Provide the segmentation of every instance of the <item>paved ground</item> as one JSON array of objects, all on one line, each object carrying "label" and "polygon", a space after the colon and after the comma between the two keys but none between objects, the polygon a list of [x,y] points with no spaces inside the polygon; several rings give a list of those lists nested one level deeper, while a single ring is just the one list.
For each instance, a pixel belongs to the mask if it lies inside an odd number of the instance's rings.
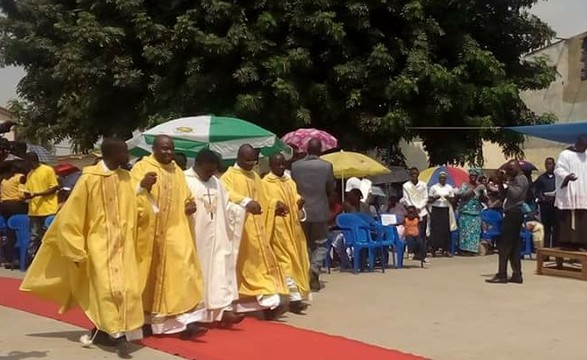
[{"label": "paved ground", "polygon": [[[525,285],[489,285],[482,281],[494,273],[496,256],[480,258],[432,259],[432,264],[427,269],[413,268],[357,275],[336,273],[324,276],[326,288],[314,296],[313,306],[305,316],[290,316],[284,321],[295,326],[343,336],[386,347],[414,353],[438,360],[492,360],[545,359],[584,360],[586,356],[583,346],[587,327],[587,308],[584,304],[587,291],[587,282],[534,275],[535,261],[525,260]],[[11,324],[0,328],[0,359],[58,358],[68,359],[115,359],[116,355],[102,351],[81,349],[75,342],[80,334],[79,329],[47,319],[0,307],[0,318],[3,324]],[[134,359],[171,359],[175,358],[149,349],[141,349],[134,354]],[[0,272],[0,276],[8,276],[9,272]]]},{"label": "paved ground", "polygon": [[[118,355],[107,349],[102,350],[82,348],[78,341],[79,337],[87,332],[73,326],[53,320],[6,308],[0,306],[0,317],[3,325],[0,331],[0,360],[9,360],[39,359],[86,360],[118,359]],[[133,360],[162,360],[179,358],[152,349],[135,346],[132,353]]]}]

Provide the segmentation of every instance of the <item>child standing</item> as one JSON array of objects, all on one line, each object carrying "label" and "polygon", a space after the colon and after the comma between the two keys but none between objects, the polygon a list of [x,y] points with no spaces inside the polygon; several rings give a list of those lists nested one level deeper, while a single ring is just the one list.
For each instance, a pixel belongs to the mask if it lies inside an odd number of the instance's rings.
[{"label": "child standing", "polygon": [[414,260],[418,260],[426,262],[426,248],[424,240],[419,231],[419,227],[420,219],[417,210],[414,206],[407,206],[407,214],[404,220],[404,235],[406,243],[408,247],[409,251],[414,253]]}]

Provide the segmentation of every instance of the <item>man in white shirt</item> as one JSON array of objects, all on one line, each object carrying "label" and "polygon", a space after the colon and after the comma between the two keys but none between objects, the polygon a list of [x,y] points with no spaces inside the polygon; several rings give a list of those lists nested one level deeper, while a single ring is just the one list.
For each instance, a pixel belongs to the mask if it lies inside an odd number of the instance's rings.
[{"label": "man in white shirt", "polygon": [[556,183],[556,191],[555,202],[556,212],[555,235],[556,243],[565,246],[569,246],[573,248],[587,248],[587,208],[587,134],[579,135],[575,145],[564,150],[560,154],[554,171]]},{"label": "man in white shirt", "polygon": [[428,201],[428,191],[426,183],[419,180],[420,171],[414,167],[409,170],[410,180],[403,184],[403,196],[400,203],[407,207],[409,206],[413,206],[417,209],[420,218],[419,229],[420,234],[426,234],[428,215],[427,205]]}]

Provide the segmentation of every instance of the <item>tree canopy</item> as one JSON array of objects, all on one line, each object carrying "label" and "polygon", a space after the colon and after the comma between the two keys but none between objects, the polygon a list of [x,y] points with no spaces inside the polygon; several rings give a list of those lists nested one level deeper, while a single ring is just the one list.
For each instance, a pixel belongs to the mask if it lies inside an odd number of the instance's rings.
[{"label": "tree canopy", "polygon": [[358,149],[376,146],[394,148],[399,139],[421,138],[433,164],[482,161],[481,151],[482,139],[500,143],[508,155],[519,153],[522,136],[494,130],[466,131],[457,135],[441,131],[415,131],[410,127],[453,126],[493,127],[549,122],[551,117],[534,115],[519,98],[520,90],[543,88],[554,80],[555,72],[542,58],[529,64],[521,56],[546,44],[554,35],[550,27],[526,11],[538,0],[278,0],[198,0],[112,0],[108,1],[72,0],[0,0],[0,63],[23,66],[27,73],[17,89],[22,101],[13,107],[25,123],[27,133],[43,139],[71,137],[81,150],[91,148],[99,136],[112,134],[127,135],[133,130],[178,116],[203,114],[232,115],[251,121],[280,134],[304,125],[325,129],[339,138],[344,146]]}]

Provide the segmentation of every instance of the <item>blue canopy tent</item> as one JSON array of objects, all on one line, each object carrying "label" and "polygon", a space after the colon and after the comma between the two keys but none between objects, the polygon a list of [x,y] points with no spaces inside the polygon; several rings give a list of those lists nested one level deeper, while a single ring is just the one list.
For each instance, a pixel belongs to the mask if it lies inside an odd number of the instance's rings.
[{"label": "blue canopy tent", "polygon": [[583,134],[587,135],[587,122],[575,122],[571,123],[561,123],[546,125],[520,126],[505,128],[525,135],[567,144],[574,144],[576,141],[578,136]]}]

